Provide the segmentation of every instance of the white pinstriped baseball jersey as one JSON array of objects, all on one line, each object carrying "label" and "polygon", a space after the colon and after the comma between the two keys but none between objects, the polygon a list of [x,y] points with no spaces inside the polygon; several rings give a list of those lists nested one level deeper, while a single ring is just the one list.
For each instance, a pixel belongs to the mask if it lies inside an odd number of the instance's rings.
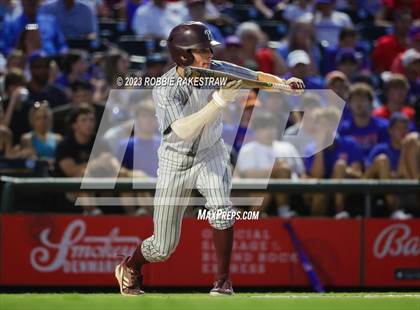
[{"label": "white pinstriped baseball jersey", "polygon": [[[188,199],[193,188],[197,188],[206,200],[206,208],[215,213],[220,209],[228,210],[233,207],[230,201],[231,179],[231,172],[228,164],[229,154],[221,138],[222,128],[222,113],[211,123],[207,124],[199,136],[193,141],[183,141],[170,129],[170,125],[175,121],[198,111],[204,107],[211,99],[211,94],[214,89],[209,89],[178,85],[179,86],[154,88],[153,93],[159,127],[162,134],[162,142],[158,152],[159,160],[158,176],[154,201],[154,234],[142,242],[141,250],[145,258],[151,262],[164,261],[171,255],[179,242],[182,218],[188,204]],[[212,61],[211,68],[217,70],[224,71],[248,78],[256,79],[258,73],[226,62]],[[213,219],[209,221],[210,225],[216,229],[227,229],[233,225],[234,219]],[[165,74],[162,78],[179,79],[175,66]]]}]

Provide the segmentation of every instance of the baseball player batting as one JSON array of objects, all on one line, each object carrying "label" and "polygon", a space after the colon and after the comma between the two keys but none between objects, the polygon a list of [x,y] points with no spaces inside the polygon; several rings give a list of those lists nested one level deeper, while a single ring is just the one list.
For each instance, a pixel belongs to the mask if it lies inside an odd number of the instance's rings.
[{"label": "baseball player batting", "polygon": [[[158,151],[159,162],[156,191],[154,199],[154,234],[140,243],[131,256],[126,257],[115,269],[115,274],[119,284],[121,295],[143,295],[141,267],[148,263],[166,261],[174,251],[180,239],[182,218],[187,206],[187,201],[193,188],[197,188],[206,200],[206,208],[215,214],[220,209],[228,211],[233,208],[230,201],[231,181],[231,172],[228,164],[229,154],[221,137],[222,129],[222,111],[238,94],[242,84],[241,80],[229,81],[226,86],[217,90],[199,88],[189,85],[177,85],[169,87],[154,87],[153,92],[159,128],[162,134],[162,141]],[[186,22],[173,28],[167,41],[170,54],[176,66],[163,75],[163,78],[185,78],[185,67],[190,66],[216,70],[240,76],[244,78],[287,85],[300,93],[305,86],[300,79],[292,78],[286,81],[272,75],[247,69],[230,63],[212,60],[213,53],[212,48],[220,43],[213,40],[210,31],[202,22]],[[210,216],[209,221],[213,231],[213,239],[217,260],[217,273],[211,295],[234,295],[229,275],[229,271],[233,241],[233,231],[234,219],[219,218]]]}]

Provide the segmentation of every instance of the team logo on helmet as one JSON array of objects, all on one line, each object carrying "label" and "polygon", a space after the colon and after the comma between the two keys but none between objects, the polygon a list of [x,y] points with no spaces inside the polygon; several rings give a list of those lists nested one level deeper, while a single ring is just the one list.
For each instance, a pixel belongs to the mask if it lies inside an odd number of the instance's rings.
[{"label": "team logo on helmet", "polygon": [[209,41],[213,40],[212,39],[211,33],[210,30],[206,29],[204,32]]}]

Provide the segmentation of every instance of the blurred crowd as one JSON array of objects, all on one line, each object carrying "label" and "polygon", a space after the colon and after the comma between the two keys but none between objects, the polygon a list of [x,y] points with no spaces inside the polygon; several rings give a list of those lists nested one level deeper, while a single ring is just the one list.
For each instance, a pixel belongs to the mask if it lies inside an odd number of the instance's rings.
[{"label": "blurred crowd", "polygon": [[[150,90],[122,91],[117,78],[142,77],[159,77],[173,65],[167,51],[165,40],[173,26],[188,20],[201,21],[209,27],[215,40],[223,44],[214,50],[214,58],[286,78],[294,76],[304,80],[308,91],[291,103],[287,97],[273,96],[253,90],[225,113],[224,141],[232,147],[231,160],[237,178],[257,178],[268,177],[284,179],[315,178],[338,179],[420,179],[420,0],[256,0],[252,1],[200,0],[167,1],[157,0],[0,0],[0,174],[72,177],[113,175],[144,178],[157,176],[157,151],[160,142]],[[330,215],[341,218],[363,214],[364,196],[337,194],[290,195],[286,193],[264,194],[264,204],[250,208],[266,214],[288,217],[298,214],[323,216]],[[374,198],[379,215],[402,219],[420,215],[419,197],[414,195],[399,196],[390,193]],[[343,112],[325,105],[321,90],[332,89],[345,104]],[[151,209],[128,207],[124,210],[131,214],[150,214]],[[331,146],[319,152],[314,151],[338,130]],[[101,214],[101,210],[93,206],[84,208],[87,214]],[[90,156],[94,147],[96,156]]]}]

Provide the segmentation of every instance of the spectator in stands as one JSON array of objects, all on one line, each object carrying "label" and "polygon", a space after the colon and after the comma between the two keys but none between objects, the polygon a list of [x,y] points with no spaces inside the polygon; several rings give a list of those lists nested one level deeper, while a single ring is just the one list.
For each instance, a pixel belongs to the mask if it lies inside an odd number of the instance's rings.
[{"label": "spectator in stands", "polygon": [[55,165],[55,171],[57,176],[66,177],[82,177],[86,168],[87,163],[94,144],[95,136],[95,116],[94,111],[89,105],[82,105],[74,108],[68,116],[68,121],[71,131],[57,146],[55,156],[56,160]]},{"label": "spectator in stands", "polygon": [[287,65],[290,71],[283,78],[287,79],[293,76],[297,77],[303,80],[307,89],[322,89],[323,84],[322,77],[314,75],[310,73],[310,67],[311,61],[309,55],[303,50],[294,50],[288,55],[287,60]]},{"label": "spectator in stands", "polygon": [[168,58],[162,54],[160,54],[156,53],[147,57],[146,62],[146,69],[143,75],[142,74],[143,78],[146,77],[158,77],[162,76],[165,72],[166,66],[168,62]]},{"label": "spectator in stands", "polygon": [[12,69],[6,74],[4,84],[5,88],[4,99],[2,103],[4,108],[5,113],[3,121],[3,124],[11,129],[13,134],[13,145],[19,144],[21,135],[29,131],[30,127],[28,119],[28,115],[31,104],[28,98],[29,92],[26,86],[26,80],[23,74],[23,72],[18,69]]},{"label": "spectator in stands", "polygon": [[404,74],[407,79],[409,83],[409,87],[408,102],[409,104],[413,104],[420,96],[420,47],[418,51],[417,49],[411,48],[402,53],[401,57],[397,57],[394,61],[395,67],[399,67],[399,63],[401,66],[401,71],[395,69],[392,71],[399,73]]},{"label": "spectator in stands", "polygon": [[377,108],[373,112],[374,116],[383,117],[381,118],[389,119],[394,112],[401,112],[405,114],[410,120],[410,121],[414,120],[415,110],[411,107],[407,105],[407,97],[409,89],[409,84],[406,78],[402,75],[398,74],[393,74],[385,84],[385,98],[386,102]]},{"label": "spectator in stands", "polygon": [[25,29],[20,35],[18,42],[17,49],[23,51],[27,58],[29,56],[33,53],[37,51],[42,50],[42,46],[41,35],[39,31],[39,28],[37,24],[26,24]]},{"label": "spectator in stands", "polygon": [[399,10],[404,10],[410,13],[411,17],[414,19],[420,18],[420,0],[383,0],[380,8],[377,14],[377,22],[382,25],[389,25],[389,23],[393,21],[393,17],[395,12]]},{"label": "spectator in stands", "polygon": [[374,15],[370,12],[369,7],[374,3],[367,3],[370,2],[376,2],[381,4],[382,0],[363,1],[357,0],[347,0],[344,8],[339,9],[348,15],[352,21],[353,24],[358,25],[372,25],[374,21]]},{"label": "spectator in stands", "polygon": [[7,71],[12,71],[13,69],[17,69],[23,72],[25,70],[25,66],[26,62],[24,53],[20,50],[16,49],[12,49],[7,58]]},{"label": "spectator in stands", "polygon": [[25,153],[31,154],[31,158],[46,160],[52,165],[55,159],[55,153],[57,145],[62,139],[61,135],[51,132],[52,120],[52,113],[47,101],[35,102],[29,111],[29,120],[32,130],[21,137],[21,148],[28,151]]},{"label": "spectator in stands", "polygon": [[336,93],[339,97],[346,101],[348,98],[350,83],[348,79],[345,74],[339,71],[333,71],[329,73],[328,73],[325,78],[325,82],[326,88],[330,89]]},{"label": "spectator in stands", "polygon": [[152,0],[139,6],[134,15],[132,25],[132,29],[137,36],[158,39],[167,39],[172,28],[181,23],[187,18],[187,11],[182,2],[176,3],[169,3],[164,0]]},{"label": "spectator in stands", "polygon": [[54,131],[63,135],[67,133],[65,126],[63,126],[68,115],[75,107],[87,104],[93,108],[95,113],[95,121],[98,127],[100,124],[105,107],[101,104],[95,103],[93,100],[93,86],[88,82],[80,80],[75,80],[71,85],[71,99],[69,103],[55,108],[53,110],[53,118],[54,122],[53,125]]},{"label": "spectator in stands", "polygon": [[[418,167],[418,157],[407,156],[413,149],[408,152],[406,145],[413,145],[412,142],[406,144],[409,130],[409,118],[404,114],[396,111],[392,116],[389,123],[389,131],[390,141],[376,145],[370,152],[367,163],[368,168],[365,174],[366,178],[390,179],[401,178],[409,178],[409,173],[407,168],[412,167]],[[412,217],[401,209],[400,209],[398,196],[389,194],[384,197],[391,212],[391,217],[397,219],[407,219]],[[417,153],[418,149],[414,149]],[[418,155],[416,152],[414,155]],[[417,144],[419,143],[417,139]]]},{"label": "spectator in stands", "polygon": [[358,44],[358,38],[357,31],[352,28],[344,28],[340,31],[339,38],[339,42],[337,46],[329,46],[325,48],[324,53],[322,64],[322,73],[326,74],[332,71],[337,69],[336,63],[337,55],[340,50],[347,49],[348,51],[352,50],[355,55],[356,59],[361,62],[360,64],[363,69],[367,69],[370,67],[369,56],[365,48]]},{"label": "spectator in stands", "polygon": [[82,39],[93,40],[97,38],[98,34],[98,22],[96,12],[87,4],[79,0],[53,0],[43,5],[40,10],[45,14],[55,16],[60,27],[66,39]]},{"label": "spectator in stands", "polygon": [[29,93],[29,98],[32,102],[45,100],[49,102],[50,107],[53,108],[67,103],[67,98],[64,92],[59,88],[54,85],[49,81],[51,72],[51,59],[41,52],[35,52],[30,56],[28,61],[31,75],[31,79],[28,85]]},{"label": "spectator in stands", "polygon": [[154,102],[150,99],[140,101],[136,113],[137,113],[134,130],[135,134],[133,137],[123,139],[119,144],[115,146],[116,154],[117,158],[122,159],[122,165],[126,168],[132,170],[139,170],[151,177],[157,177],[158,158],[157,153],[160,143],[160,138],[156,135],[157,125],[155,114]]},{"label": "spectator in stands", "polygon": [[307,13],[309,13],[313,11],[313,7],[312,2],[311,0],[296,0],[287,5],[284,9],[283,14],[282,12],[282,17],[291,24],[292,24],[297,21],[300,17]]},{"label": "spectator in stands", "polygon": [[229,62],[233,63],[240,66],[244,66],[244,64],[243,60],[241,56],[241,51],[242,45],[240,40],[237,36],[233,35],[226,37],[226,39],[223,48],[216,51],[216,59],[218,59]]},{"label": "spectator in stands", "polygon": [[4,124],[4,113],[2,105],[0,105],[0,158],[8,158],[12,157],[13,151],[13,147],[12,143],[13,135],[12,131],[6,126]]},{"label": "spectator in stands", "polygon": [[[401,155],[405,162],[404,177],[409,179],[420,180],[420,134],[416,132],[412,132],[405,137],[403,141],[403,147]],[[417,206],[420,208],[420,205]]]},{"label": "spectator in stands", "polygon": [[254,22],[244,22],[238,26],[236,34],[240,39],[242,47],[242,51],[241,56],[244,62],[244,66],[253,70],[260,71],[276,75],[281,75],[285,73],[285,66],[282,59],[272,50],[266,47],[258,47],[264,44],[264,36],[259,26]]},{"label": "spectator in stands", "polygon": [[283,7],[282,4],[282,0],[253,0],[253,3],[255,7],[259,12],[262,16],[263,18],[268,19],[279,19],[281,14],[281,11]]},{"label": "spectator in stands", "polygon": [[255,132],[249,125],[252,114],[255,107],[260,107],[261,103],[258,99],[258,93],[253,89],[248,92],[243,93],[238,96],[237,105],[232,105],[233,109],[228,112],[232,113],[224,113],[224,118],[225,120],[223,128],[222,137],[226,144],[231,147],[231,155],[233,158],[234,163],[241,148],[246,143],[255,140]]},{"label": "spectator in stands", "polygon": [[129,55],[125,52],[121,50],[115,49],[117,50],[112,50],[107,53],[104,60],[104,80],[100,79],[93,81],[94,87],[94,102],[105,102],[108,98],[109,92],[111,88],[117,87],[116,82],[116,78],[120,77],[124,78],[128,76],[128,73],[130,65]]},{"label": "spectator in stands", "polygon": [[[121,167],[121,163],[110,153],[103,153],[98,157],[91,160],[85,171],[85,176],[90,178],[129,178],[138,180],[149,177],[141,171],[126,169],[125,167]],[[121,203],[126,214],[131,215],[153,215],[153,210],[152,204],[153,199],[153,195],[148,192],[133,194],[133,192],[127,193],[120,193]],[[83,205],[83,215],[99,215],[103,213],[101,209],[95,207],[95,197],[92,197],[85,193],[79,193],[79,198],[83,199],[87,198],[87,203]],[[150,202],[145,204],[144,201],[140,200],[141,198],[150,200]],[[138,209],[135,205],[140,206]],[[138,202],[136,198],[140,198]]]},{"label": "spectator in stands", "polygon": [[355,77],[359,75],[362,70],[362,59],[363,55],[352,48],[343,48],[338,50],[335,61],[336,66],[338,71],[343,72],[350,81],[354,80]]},{"label": "spectator in stands", "polygon": [[127,28],[128,30],[133,31],[132,26],[135,13],[138,8],[143,2],[142,0],[126,0],[125,3],[125,17]]},{"label": "spectator in stands", "polygon": [[321,50],[316,38],[315,30],[313,24],[306,22],[294,22],[291,26],[288,36],[280,42],[280,45],[277,51],[283,59],[287,59],[288,54],[295,50],[304,50],[310,57],[311,61],[311,65],[310,70],[311,74],[317,74],[319,71],[321,60]]},{"label": "spectator in stands", "polygon": [[[414,24],[411,28],[409,34],[409,48],[412,49],[416,50],[420,53],[420,19],[418,22],[414,22]],[[402,62],[402,56],[405,52],[398,54],[396,58],[394,60],[391,67],[391,72],[404,74],[404,68]]]},{"label": "spectator in stands", "polygon": [[315,8],[314,12],[309,13],[305,14],[301,17],[299,21],[310,22],[314,24],[316,31],[316,36],[319,42],[323,42],[324,45],[337,45],[340,31],[344,28],[353,28],[353,24],[349,16],[345,13],[334,10],[335,0],[315,0]]},{"label": "spectator in stands", "polygon": [[398,55],[406,50],[408,46],[409,38],[409,33],[412,22],[411,12],[407,10],[399,10],[394,12],[394,16],[393,33],[385,35],[379,38],[376,43],[375,47],[372,53],[372,58],[374,69],[378,72],[389,71],[394,60]]},{"label": "spectator in stands", "polygon": [[222,34],[218,28],[212,24],[211,24],[207,22],[206,9],[206,4],[207,0],[187,0],[186,2],[187,4],[189,16],[188,16],[187,20],[198,21],[204,23],[209,29],[214,39],[215,40],[221,43],[224,43],[224,38]]},{"label": "spectator in stands", "polygon": [[14,48],[17,44],[20,33],[24,30],[27,24],[36,24],[38,25],[41,36],[42,45],[43,49],[47,55],[56,55],[65,52],[67,49],[67,45],[63,34],[56,18],[53,16],[38,11],[40,0],[22,0],[23,11],[22,14],[11,19],[5,21],[3,25],[2,35],[0,37],[0,48],[3,53],[8,54],[12,48]]},{"label": "spectator in stands", "polygon": [[[283,140],[292,143],[298,151],[300,155],[304,155],[306,149],[314,140],[314,136],[316,124],[314,121],[314,112],[318,110],[321,106],[321,99],[319,95],[314,92],[307,91],[301,96],[300,101],[298,107],[300,111],[304,111],[304,115],[301,115],[301,113],[293,113],[295,123],[287,128],[284,133]],[[295,138],[299,133],[299,138],[297,141]],[[305,117],[305,122],[302,122],[303,116]]]},{"label": "spectator in stands", "polygon": [[[307,173],[314,178],[338,179],[351,178],[359,178],[362,176],[363,158],[363,153],[358,144],[350,137],[344,137],[337,134],[334,139],[332,145],[310,157],[305,157],[305,164]],[[317,143],[319,146],[326,145],[334,135],[340,116],[336,108],[331,107],[317,110],[314,114],[314,122],[317,124],[323,124],[322,130],[317,130],[316,142],[312,144],[306,149],[307,154],[313,154]],[[326,194],[313,194],[311,205],[313,215],[325,215],[327,210],[328,203]],[[345,210],[346,198],[343,194],[337,193],[334,198],[335,208],[335,218],[339,219],[349,217],[349,213]]]},{"label": "spectator in stands", "polygon": [[[345,74],[339,71],[332,71],[326,75],[325,80],[325,85],[327,89],[330,89],[343,100],[347,102],[350,87],[350,83]],[[348,121],[351,119],[351,112],[347,103],[344,107],[341,122]]]},{"label": "spectator in stands", "polygon": [[[246,178],[274,178],[285,179],[296,178],[304,173],[304,166],[302,161],[293,145],[284,141],[277,141],[276,119],[271,113],[260,110],[257,110],[252,121],[252,126],[255,132],[256,140],[245,144],[240,151],[237,163],[237,168],[241,177]],[[284,193],[277,193],[273,195],[269,193],[263,193],[264,199],[262,205],[252,207],[252,209],[267,213],[269,205],[272,199],[276,199],[276,212],[279,216],[288,217],[295,215],[294,211],[290,210],[289,196]]]},{"label": "spectator in stands", "polygon": [[372,115],[373,108],[374,92],[372,88],[366,84],[362,83],[357,83],[351,86],[349,97],[349,105],[351,112],[351,118],[347,121],[342,121],[339,131],[340,135],[345,137],[348,136],[352,137],[362,149],[364,154],[364,159],[366,160],[370,152],[375,145],[379,143],[385,143],[388,139],[388,121],[382,118],[376,117]]},{"label": "spectator in stands", "polygon": [[5,0],[0,0],[0,28],[6,19],[12,19],[21,14],[22,8],[20,2],[21,1]]},{"label": "spectator in stands", "polygon": [[71,96],[71,84],[77,80],[88,81],[89,79],[88,68],[88,64],[87,55],[85,51],[79,50],[70,50],[69,52],[62,56],[61,73],[54,83],[65,91],[69,99]]}]

